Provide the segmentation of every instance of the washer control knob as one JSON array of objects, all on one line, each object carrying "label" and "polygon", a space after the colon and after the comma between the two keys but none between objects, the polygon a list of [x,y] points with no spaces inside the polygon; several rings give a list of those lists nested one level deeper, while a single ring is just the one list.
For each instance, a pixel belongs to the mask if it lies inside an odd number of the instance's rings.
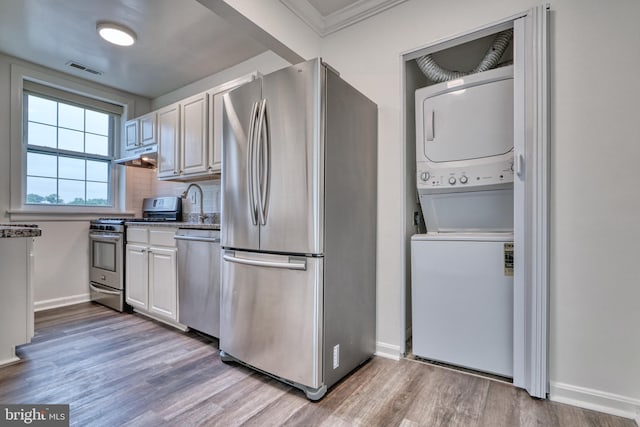
[{"label": "washer control knob", "polygon": [[426,171],[420,174],[420,178],[421,180],[427,182],[430,177],[430,173]]},{"label": "washer control knob", "polygon": [[465,184],[469,181],[468,180],[467,176],[463,175],[460,178],[460,182],[461,184]]},{"label": "washer control knob", "polygon": [[448,182],[450,183],[448,184],[454,185],[456,182],[456,178],[454,177],[450,177]]}]

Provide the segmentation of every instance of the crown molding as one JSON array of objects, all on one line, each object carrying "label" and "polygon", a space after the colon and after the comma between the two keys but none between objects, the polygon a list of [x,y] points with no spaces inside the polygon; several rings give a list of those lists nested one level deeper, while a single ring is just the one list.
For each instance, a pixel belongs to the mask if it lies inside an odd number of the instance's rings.
[{"label": "crown molding", "polygon": [[370,17],[407,0],[359,0],[350,5],[343,8],[326,16],[321,15],[307,0],[279,0],[281,2],[319,35],[323,37],[355,23]]}]

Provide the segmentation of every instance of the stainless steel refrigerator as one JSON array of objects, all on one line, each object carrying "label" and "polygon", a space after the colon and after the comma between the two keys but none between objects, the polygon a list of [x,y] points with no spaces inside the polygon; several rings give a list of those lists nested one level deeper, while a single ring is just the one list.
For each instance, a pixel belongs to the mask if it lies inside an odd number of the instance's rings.
[{"label": "stainless steel refrigerator", "polygon": [[238,361],[304,390],[308,399],[319,400],[329,387],[372,356],[375,347],[377,140],[377,106],[350,85],[318,58],[268,74],[224,95],[221,242],[222,247],[220,348],[222,359]]}]

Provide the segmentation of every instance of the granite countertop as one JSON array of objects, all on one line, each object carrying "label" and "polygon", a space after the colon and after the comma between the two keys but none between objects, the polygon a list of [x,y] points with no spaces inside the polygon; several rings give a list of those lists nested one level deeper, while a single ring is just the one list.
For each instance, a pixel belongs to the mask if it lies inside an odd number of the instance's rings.
[{"label": "granite countertop", "polygon": [[11,238],[32,237],[36,237],[41,236],[42,232],[37,225],[31,224],[0,224],[0,238]]},{"label": "granite countertop", "polygon": [[126,225],[131,226],[146,226],[163,227],[180,228],[197,229],[201,229],[220,230],[220,224],[207,223],[187,222],[162,221],[156,222],[150,221],[140,222],[132,221],[134,222],[125,222]]}]

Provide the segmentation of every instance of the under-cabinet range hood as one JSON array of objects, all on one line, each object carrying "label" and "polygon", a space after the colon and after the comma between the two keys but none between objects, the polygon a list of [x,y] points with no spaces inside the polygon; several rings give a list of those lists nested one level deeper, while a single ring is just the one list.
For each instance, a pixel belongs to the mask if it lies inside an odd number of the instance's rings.
[{"label": "under-cabinet range hood", "polygon": [[127,152],[127,156],[119,159],[115,160],[115,164],[120,164],[126,166],[149,168],[155,168],[157,163],[157,144],[153,144],[134,150]]}]

